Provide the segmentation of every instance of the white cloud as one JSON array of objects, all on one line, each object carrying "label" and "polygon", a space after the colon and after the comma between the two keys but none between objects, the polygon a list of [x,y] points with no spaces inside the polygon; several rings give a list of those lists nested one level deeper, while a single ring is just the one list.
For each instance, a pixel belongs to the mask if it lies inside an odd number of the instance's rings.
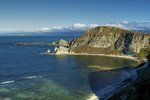
[{"label": "white cloud", "polygon": [[65,32],[68,31],[66,32],[71,31],[77,31],[75,30],[80,31],[85,31],[90,27],[88,25],[80,23],[75,23],[75,24],[68,26],[62,27],[58,26],[52,27],[48,27],[42,28],[39,30],[37,31],[50,32]]},{"label": "white cloud", "polygon": [[140,22],[142,21],[133,22],[123,21],[115,23],[105,24],[105,26],[110,26],[117,27],[129,30],[134,30],[141,31],[146,30],[150,30],[150,22],[144,21]]},{"label": "white cloud", "polygon": [[72,25],[65,27],[56,27],[44,28],[40,29],[40,31],[53,32],[62,32],[77,31],[85,31],[91,28],[93,28],[99,26],[109,26],[121,28],[129,30],[135,30],[139,31],[139,30],[143,31],[141,30],[145,30],[149,29],[150,31],[150,22],[133,22],[125,21],[122,21],[114,23],[102,24],[91,24],[87,25],[82,23],[76,23]]},{"label": "white cloud", "polygon": [[122,21],[114,23],[102,24],[87,24],[89,25],[81,23],[76,23],[72,25],[68,26],[61,26],[47,27],[43,27],[43,28],[31,31],[22,31],[18,29],[12,28],[10,28],[0,29],[0,33],[15,32],[64,32],[79,31],[85,31],[91,28],[93,28],[99,26],[110,26],[117,27],[129,30],[135,30],[139,31],[146,30],[150,30],[150,21],[141,21],[133,22],[125,21]]},{"label": "white cloud", "polygon": [[80,23],[76,23],[71,26],[77,28],[82,28],[87,27],[87,25]]},{"label": "white cloud", "polygon": [[91,28],[99,26],[98,24],[90,24],[89,27],[91,27]]},{"label": "white cloud", "polygon": [[45,28],[41,28],[40,31],[47,31],[51,29],[47,27],[46,27]]}]

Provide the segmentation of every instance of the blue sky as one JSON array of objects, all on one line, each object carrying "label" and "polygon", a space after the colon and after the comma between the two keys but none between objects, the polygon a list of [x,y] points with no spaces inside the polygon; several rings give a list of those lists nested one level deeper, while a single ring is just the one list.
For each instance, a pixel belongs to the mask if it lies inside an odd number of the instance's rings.
[{"label": "blue sky", "polygon": [[108,23],[120,21],[124,20],[131,21],[141,21],[150,19],[150,12],[149,14],[150,8],[150,0],[0,0],[0,30],[18,30],[16,29],[28,31],[29,30],[34,30],[43,27],[62,26],[66,26],[70,25],[74,23],[79,23],[91,24],[95,23],[99,24],[104,23]]}]

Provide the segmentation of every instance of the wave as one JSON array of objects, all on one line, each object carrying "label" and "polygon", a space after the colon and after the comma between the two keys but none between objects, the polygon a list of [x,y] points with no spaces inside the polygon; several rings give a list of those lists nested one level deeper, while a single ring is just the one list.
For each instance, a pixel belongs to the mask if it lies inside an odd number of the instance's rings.
[{"label": "wave", "polygon": [[42,76],[30,76],[26,77],[26,79],[31,79],[42,78]]},{"label": "wave", "polygon": [[29,76],[21,79],[15,80],[6,81],[0,82],[0,85],[8,84],[13,83],[19,81],[21,81],[25,79],[27,80],[28,79],[33,79],[42,78],[42,76]]},{"label": "wave", "polygon": [[37,54],[41,55],[47,55],[49,53],[47,52],[42,52]]},{"label": "wave", "polygon": [[93,93],[91,94],[90,94],[88,98],[85,100],[99,100],[99,98]]},{"label": "wave", "polygon": [[16,81],[12,80],[10,81],[5,81],[0,83],[1,85],[13,83]]}]

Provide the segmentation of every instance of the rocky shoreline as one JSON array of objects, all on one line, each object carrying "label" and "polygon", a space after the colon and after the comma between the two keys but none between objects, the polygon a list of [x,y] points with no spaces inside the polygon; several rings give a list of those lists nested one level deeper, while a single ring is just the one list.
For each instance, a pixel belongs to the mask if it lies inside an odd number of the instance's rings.
[{"label": "rocky shoreline", "polygon": [[[140,66],[138,66],[137,71],[138,76],[136,80],[130,83],[130,85],[129,85],[125,88],[121,90],[117,93],[116,93],[109,98],[107,99],[110,100],[149,100],[150,98],[150,76],[149,78],[150,74],[150,57],[146,58],[148,59],[148,62],[145,63],[145,67],[144,65]],[[149,54],[148,56],[150,56]]]},{"label": "rocky shoreline", "polygon": [[[129,73],[128,71],[129,76],[128,76],[122,80],[122,81],[109,86],[103,88],[96,92],[96,95],[93,95],[93,97],[89,97],[91,98],[87,100],[128,100],[128,98],[124,94],[128,93],[128,89],[132,88],[130,89],[132,89],[134,84],[137,84],[138,81],[138,84],[141,84],[141,81],[139,81],[139,78],[142,78],[139,76],[139,72],[140,72],[146,69],[149,69],[148,73],[149,71],[150,73],[150,68],[148,68],[148,64],[150,63],[146,62],[137,67],[135,68],[129,69],[127,70],[131,72]],[[134,100],[133,99],[130,99],[130,100]],[[136,100],[138,99],[134,99],[135,100]],[[142,100],[144,99],[139,99]],[[125,69],[124,71],[126,71]],[[147,100],[146,98],[145,100]],[[130,92],[129,93],[130,95]]]}]

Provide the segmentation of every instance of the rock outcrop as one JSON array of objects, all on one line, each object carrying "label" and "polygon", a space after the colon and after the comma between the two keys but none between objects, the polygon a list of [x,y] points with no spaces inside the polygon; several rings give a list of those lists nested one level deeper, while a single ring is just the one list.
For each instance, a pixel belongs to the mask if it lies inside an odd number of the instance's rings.
[{"label": "rock outcrop", "polygon": [[58,46],[60,47],[55,47],[54,53],[59,54],[66,54],[70,51],[69,50],[68,48],[63,46]]},{"label": "rock outcrop", "polygon": [[122,55],[120,54],[132,55],[135,53],[139,53],[142,48],[145,48],[150,46],[150,34],[146,34],[138,32],[133,32],[118,28],[114,27],[105,26],[101,26],[89,30],[81,36],[72,40],[69,44],[70,44],[69,52],[74,53],[82,53],[99,54],[107,54]]},{"label": "rock outcrop", "polygon": [[53,45],[62,46],[67,46],[65,47],[69,46],[69,42],[65,40],[61,39],[57,41],[52,43]]}]

